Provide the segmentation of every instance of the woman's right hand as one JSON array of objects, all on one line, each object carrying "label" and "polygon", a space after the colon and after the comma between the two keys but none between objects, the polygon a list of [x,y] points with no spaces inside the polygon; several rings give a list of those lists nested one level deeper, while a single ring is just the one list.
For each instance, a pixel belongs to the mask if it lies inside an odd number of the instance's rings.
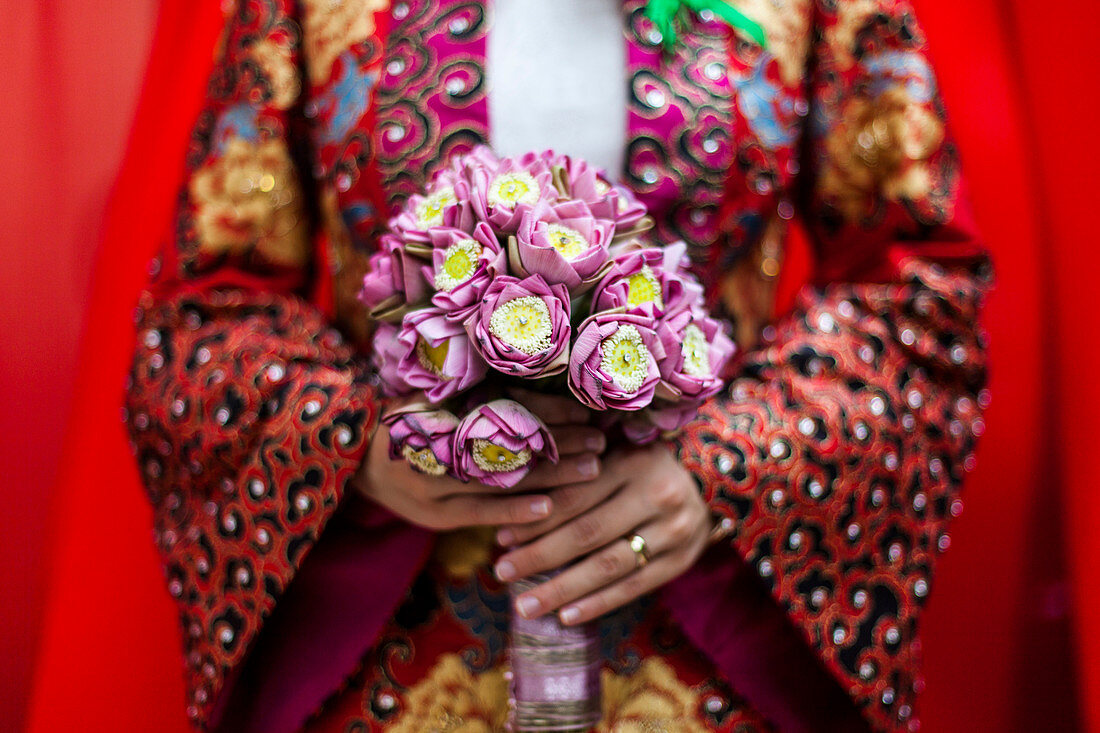
[{"label": "woman's right hand", "polygon": [[558,446],[560,459],[558,464],[541,463],[510,492],[475,482],[465,483],[448,476],[431,476],[415,470],[406,461],[390,459],[388,431],[383,428],[376,431],[367,455],[352,485],[366,496],[412,524],[436,531],[450,530],[470,526],[523,525],[545,520],[553,510],[552,499],[542,490],[591,480],[599,474],[599,455],[607,447],[603,432],[586,424],[588,412],[573,400],[548,396],[533,396],[523,402],[548,425]]}]

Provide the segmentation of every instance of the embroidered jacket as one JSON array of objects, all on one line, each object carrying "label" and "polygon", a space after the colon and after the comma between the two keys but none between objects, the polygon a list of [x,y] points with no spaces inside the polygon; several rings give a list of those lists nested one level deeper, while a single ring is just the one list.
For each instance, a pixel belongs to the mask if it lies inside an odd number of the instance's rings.
[{"label": "embroidered jacket", "polygon": [[[724,526],[723,548],[756,572],[804,641],[876,730],[904,730],[915,726],[914,696],[920,687],[918,623],[949,518],[960,510],[958,491],[982,428],[985,343],[975,323],[989,278],[986,258],[973,230],[923,35],[907,0],[730,0],[767,30],[767,50],[711,18],[692,17],[678,52],[667,57],[640,0],[623,0],[630,89],[626,181],[657,216],[660,236],[685,239],[713,303],[726,307],[745,350],[728,392],[707,405],[678,442],[679,453]],[[169,591],[179,604],[189,686],[188,714],[197,725],[210,724],[255,638],[340,504],[377,420],[379,400],[359,354],[367,323],[355,299],[375,232],[385,219],[450,154],[489,139],[484,69],[487,7],[466,0],[239,0],[231,10],[205,107],[196,124],[174,228],[137,308],[140,327],[128,400],[131,433],[152,506]],[[722,658],[722,569],[703,565],[666,589],[667,600],[690,639]],[[794,310],[773,322],[766,306],[791,221],[805,221],[816,257],[813,279]],[[415,574],[428,534],[405,525],[377,534],[381,543],[400,535],[408,559],[378,591],[378,629]]]}]

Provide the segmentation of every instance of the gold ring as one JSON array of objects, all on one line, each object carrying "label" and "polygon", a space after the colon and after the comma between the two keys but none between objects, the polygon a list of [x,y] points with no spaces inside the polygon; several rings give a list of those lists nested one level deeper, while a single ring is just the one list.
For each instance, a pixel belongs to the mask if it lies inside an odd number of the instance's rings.
[{"label": "gold ring", "polygon": [[636,570],[644,567],[650,562],[650,557],[645,539],[638,534],[634,534],[628,538],[629,547],[635,555],[636,561]]}]

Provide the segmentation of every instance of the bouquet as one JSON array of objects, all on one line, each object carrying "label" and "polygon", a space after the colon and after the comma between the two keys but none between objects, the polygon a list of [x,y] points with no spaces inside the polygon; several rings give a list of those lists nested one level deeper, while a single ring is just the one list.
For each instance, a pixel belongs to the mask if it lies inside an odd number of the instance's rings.
[{"label": "bouquet", "polygon": [[[388,412],[382,419],[389,431],[392,455],[431,475],[448,475],[508,491],[540,461],[557,462],[557,449],[547,425],[520,403],[506,398],[509,385],[570,395],[596,413],[601,426],[638,445],[673,435],[694,417],[700,404],[721,389],[723,371],[735,349],[725,326],[705,312],[702,287],[689,271],[683,242],[661,247],[645,240],[652,223],[643,204],[584,161],[550,151],[500,159],[483,146],[455,158],[393,217],[370,264],[360,296],[376,323],[371,356],[388,397],[421,393],[423,400]],[[565,628],[551,616],[512,624],[512,659],[515,728],[585,730],[600,716],[595,630]]]}]

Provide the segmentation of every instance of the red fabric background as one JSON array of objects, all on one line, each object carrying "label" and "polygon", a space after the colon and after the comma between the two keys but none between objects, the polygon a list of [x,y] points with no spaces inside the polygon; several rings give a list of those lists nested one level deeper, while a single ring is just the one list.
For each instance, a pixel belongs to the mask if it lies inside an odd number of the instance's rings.
[{"label": "red fabric background", "polygon": [[0,324],[0,473],[3,496],[0,529],[0,730],[19,730],[30,687],[30,669],[43,606],[45,539],[49,500],[61,451],[61,438],[73,393],[77,343],[80,337],[93,257],[104,207],[122,155],[157,10],[157,0],[0,0],[3,28],[0,46]]},{"label": "red fabric background", "polygon": [[[3,465],[17,467],[8,484],[19,500],[2,517],[4,585],[21,591],[0,593],[5,655],[0,688],[16,692],[0,711],[18,726],[32,639],[42,630],[29,713],[31,731],[184,731],[175,623],[153,556],[148,517],[118,419],[119,395],[131,337],[128,315],[148,254],[166,227],[187,134],[221,21],[216,2],[164,0],[137,121],[101,232],[90,299],[80,297],[91,242],[86,215],[63,205],[102,184],[81,175],[91,163],[110,165],[118,150],[87,133],[87,114],[49,96],[61,85],[86,83],[88,67],[117,72],[119,51],[141,53],[137,32],[122,42],[90,23],[103,5],[49,2],[12,8],[15,41],[3,51],[31,70],[17,96],[39,112],[18,117],[15,154],[5,145],[1,162],[24,177],[1,176],[11,257],[0,258],[0,322],[3,326]],[[952,547],[940,568],[927,621],[928,688],[923,701],[925,731],[1073,730],[1084,717],[1100,731],[1100,666],[1073,666],[1074,646],[1080,659],[1100,659],[1098,616],[1070,609],[1096,609],[1100,597],[1087,572],[1100,558],[1088,445],[1100,400],[1091,372],[1099,354],[1091,320],[1097,258],[1092,181],[1100,167],[1091,127],[1098,116],[1095,39],[1100,37],[1100,11],[1093,0],[1066,0],[1058,5],[1008,0],[917,0],[933,49],[972,187],[977,213],[997,258],[999,284],[986,319],[993,339],[994,399],[977,471],[967,489],[967,511],[955,524]],[[72,382],[67,362],[42,357],[73,352],[80,312],[86,319],[73,400],[65,387]],[[48,567],[49,586],[40,627],[34,594],[41,567]],[[51,486],[52,446],[71,411],[65,446]],[[41,521],[47,500],[52,501],[48,563],[44,563]],[[81,56],[77,44],[91,39],[100,53]],[[118,104],[104,97],[98,104],[119,114]],[[68,35],[57,30],[74,27],[95,32]],[[87,149],[73,149],[73,140],[87,140]]]}]

